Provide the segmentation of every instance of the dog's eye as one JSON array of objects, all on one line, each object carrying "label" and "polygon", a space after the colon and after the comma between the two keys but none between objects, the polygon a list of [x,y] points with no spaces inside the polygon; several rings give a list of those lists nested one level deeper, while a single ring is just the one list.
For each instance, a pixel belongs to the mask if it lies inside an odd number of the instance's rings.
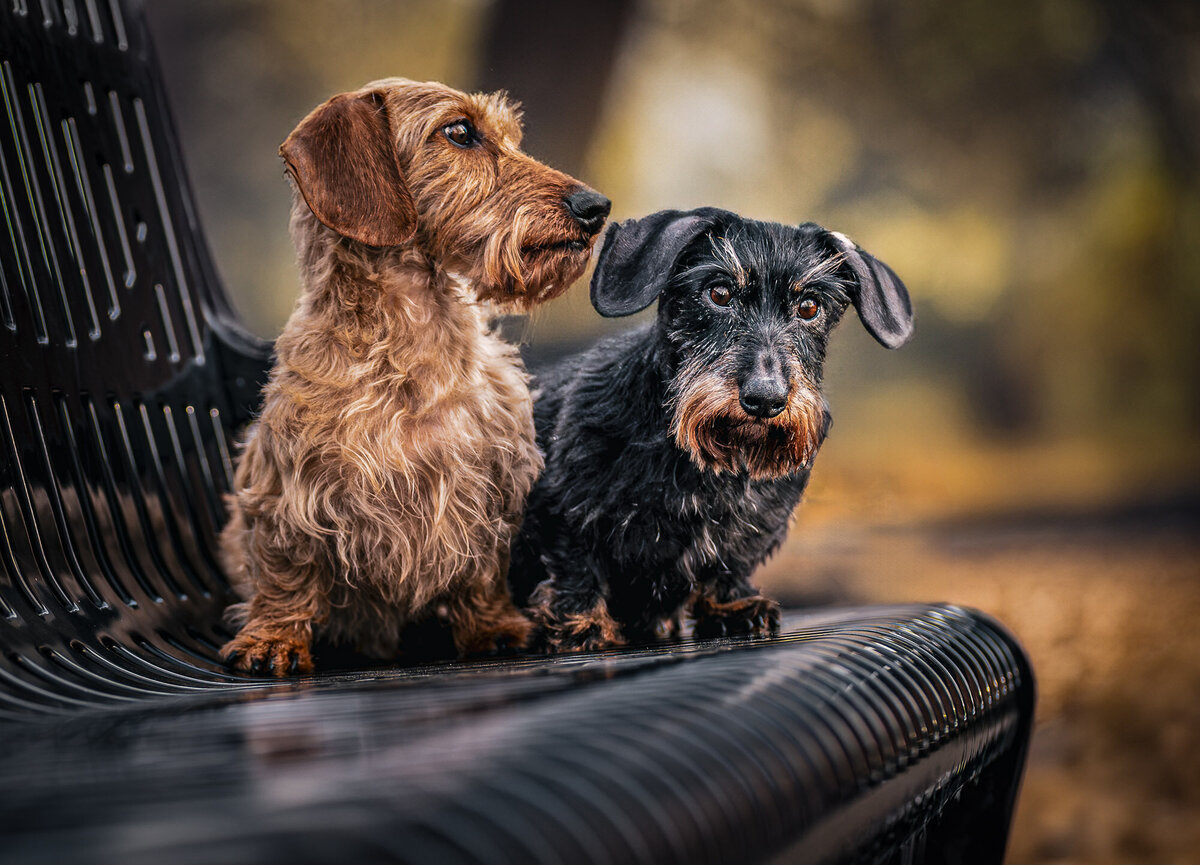
[{"label": "dog's eye", "polygon": [[457,146],[465,148],[473,146],[478,140],[477,133],[470,123],[466,121],[458,121],[444,127],[442,131],[449,140]]},{"label": "dog's eye", "polygon": [[727,285],[720,283],[713,286],[709,289],[709,298],[715,304],[722,307],[726,306],[732,301],[732,291]]},{"label": "dog's eye", "polygon": [[801,319],[808,321],[815,319],[821,313],[821,306],[814,298],[805,298],[800,303],[798,309],[798,314]]}]

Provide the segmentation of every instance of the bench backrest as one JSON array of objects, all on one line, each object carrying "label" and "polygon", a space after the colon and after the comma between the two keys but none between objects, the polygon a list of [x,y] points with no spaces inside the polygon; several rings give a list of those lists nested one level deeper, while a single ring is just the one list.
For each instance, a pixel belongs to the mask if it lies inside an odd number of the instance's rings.
[{"label": "bench backrest", "polygon": [[225,638],[217,624],[229,593],[216,561],[214,536],[223,519],[222,494],[229,489],[234,431],[250,414],[269,363],[270,347],[240,328],[218,281],[197,218],[143,15],[117,0],[15,0],[0,9],[0,685],[0,713],[125,699],[138,693],[196,687],[230,679],[215,662],[214,648]]}]

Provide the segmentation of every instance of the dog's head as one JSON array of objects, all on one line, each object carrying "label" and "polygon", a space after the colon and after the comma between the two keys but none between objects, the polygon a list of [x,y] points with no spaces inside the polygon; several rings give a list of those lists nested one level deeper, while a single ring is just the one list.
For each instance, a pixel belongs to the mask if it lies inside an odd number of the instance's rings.
[{"label": "dog's head", "polygon": [[907,290],[892,270],[844,236],[811,223],[796,227],[746,220],[724,210],[704,208],[688,212],[668,211],[610,226],[591,284],[593,306],[604,316],[631,315],[659,299],[658,324],[660,360],[667,383],[673,437],[699,466],[715,471],[747,472],[756,479],[780,477],[810,466],[830,421],[820,388],[828,336],[849,304],[854,305],[864,326],[883,346],[897,348],[911,336],[913,317]]},{"label": "dog's head", "polygon": [[609,200],[572,177],[543,165],[521,151],[520,111],[502,94],[466,94],[437,83],[386,78],[354,92],[337,95],[311,112],[285,140],[279,151],[300,194],[320,222],[342,236],[377,248],[415,243],[445,269],[465,276],[480,298],[527,307],[559,294],[584,271],[593,244],[609,212]]}]

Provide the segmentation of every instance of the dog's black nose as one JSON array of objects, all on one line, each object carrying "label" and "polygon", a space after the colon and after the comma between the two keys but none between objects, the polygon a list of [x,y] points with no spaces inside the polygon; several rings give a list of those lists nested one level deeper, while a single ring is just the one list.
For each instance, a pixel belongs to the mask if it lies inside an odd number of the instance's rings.
[{"label": "dog's black nose", "polygon": [[775,417],[783,411],[787,404],[788,392],[787,383],[779,379],[767,377],[757,377],[747,382],[740,388],[739,401],[746,413],[753,417],[765,419]]},{"label": "dog's black nose", "polygon": [[568,209],[574,218],[588,234],[596,234],[602,228],[604,221],[611,209],[611,201],[603,195],[591,189],[581,188],[564,198]]}]

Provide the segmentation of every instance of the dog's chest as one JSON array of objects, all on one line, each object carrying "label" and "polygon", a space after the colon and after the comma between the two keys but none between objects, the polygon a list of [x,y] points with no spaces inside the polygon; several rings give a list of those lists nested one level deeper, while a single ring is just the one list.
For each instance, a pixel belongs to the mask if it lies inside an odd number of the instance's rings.
[{"label": "dog's chest", "polygon": [[533,446],[532,410],[524,373],[513,348],[483,328],[470,334],[470,346],[454,346],[443,352],[429,351],[409,363],[365,365],[352,386],[343,390],[344,402],[335,418],[337,439],[378,454],[397,470],[405,470],[415,464],[426,464],[429,471],[454,472],[457,465],[476,461],[493,462],[495,453]]},{"label": "dog's chest", "polygon": [[611,550],[614,578],[610,583],[611,609],[623,621],[639,621],[650,627],[656,618],[673,615],[698,588],[723,580],[748,577],[782,542],[807,479],[800,475],[778,481],[752,482],[745,478],[698,472],[690,463],[653,475],[640,474],[639,493],[613,531]]},{"label": "dog's chest", "polygon": [[793,511],[801,497],[808,475],[801,474],[775,481],[752,481],[745,477],[697,470],[682,454],[668,454],[666,459],[631,460],[626,465],[642,463],[643,471],[629,470],[614,478],[614,500],[620,498],[629,503],[613,534],[615,558],[637,565],[631,570],[689,584],[723,573],[748,573],[779,544],[786,532]]},{"label": "dog's chest", "polygon": [[665,499],[663,522],[677,532],[683,548],[674,568],[682,576],[693,582],[715,572],[747,573],[759,564],[779,543],[786,532],[793,511],[799,501],[806,479],[800,477],[768,482],[756,482],[727,474],[715,475],[697,472],[693,482],[684,486],[677,500]]},{"label": "dog's chest", "polygon": [[340,566],[358,592],[375,593],[382,604],[416,609],[465,576],[489,567],[508,542],[525,498],[542,464],[534,442],[531,403],[523,372],[513,349],[488,332],[474,334],[470,351],[442,353],[436,370],[427,370],[417,362],[381,364],[350,386],[338,388],[332,395],[343,398],[315,456],[323,472],[320,487],[335,525],[351,527],[332,534]]}]

